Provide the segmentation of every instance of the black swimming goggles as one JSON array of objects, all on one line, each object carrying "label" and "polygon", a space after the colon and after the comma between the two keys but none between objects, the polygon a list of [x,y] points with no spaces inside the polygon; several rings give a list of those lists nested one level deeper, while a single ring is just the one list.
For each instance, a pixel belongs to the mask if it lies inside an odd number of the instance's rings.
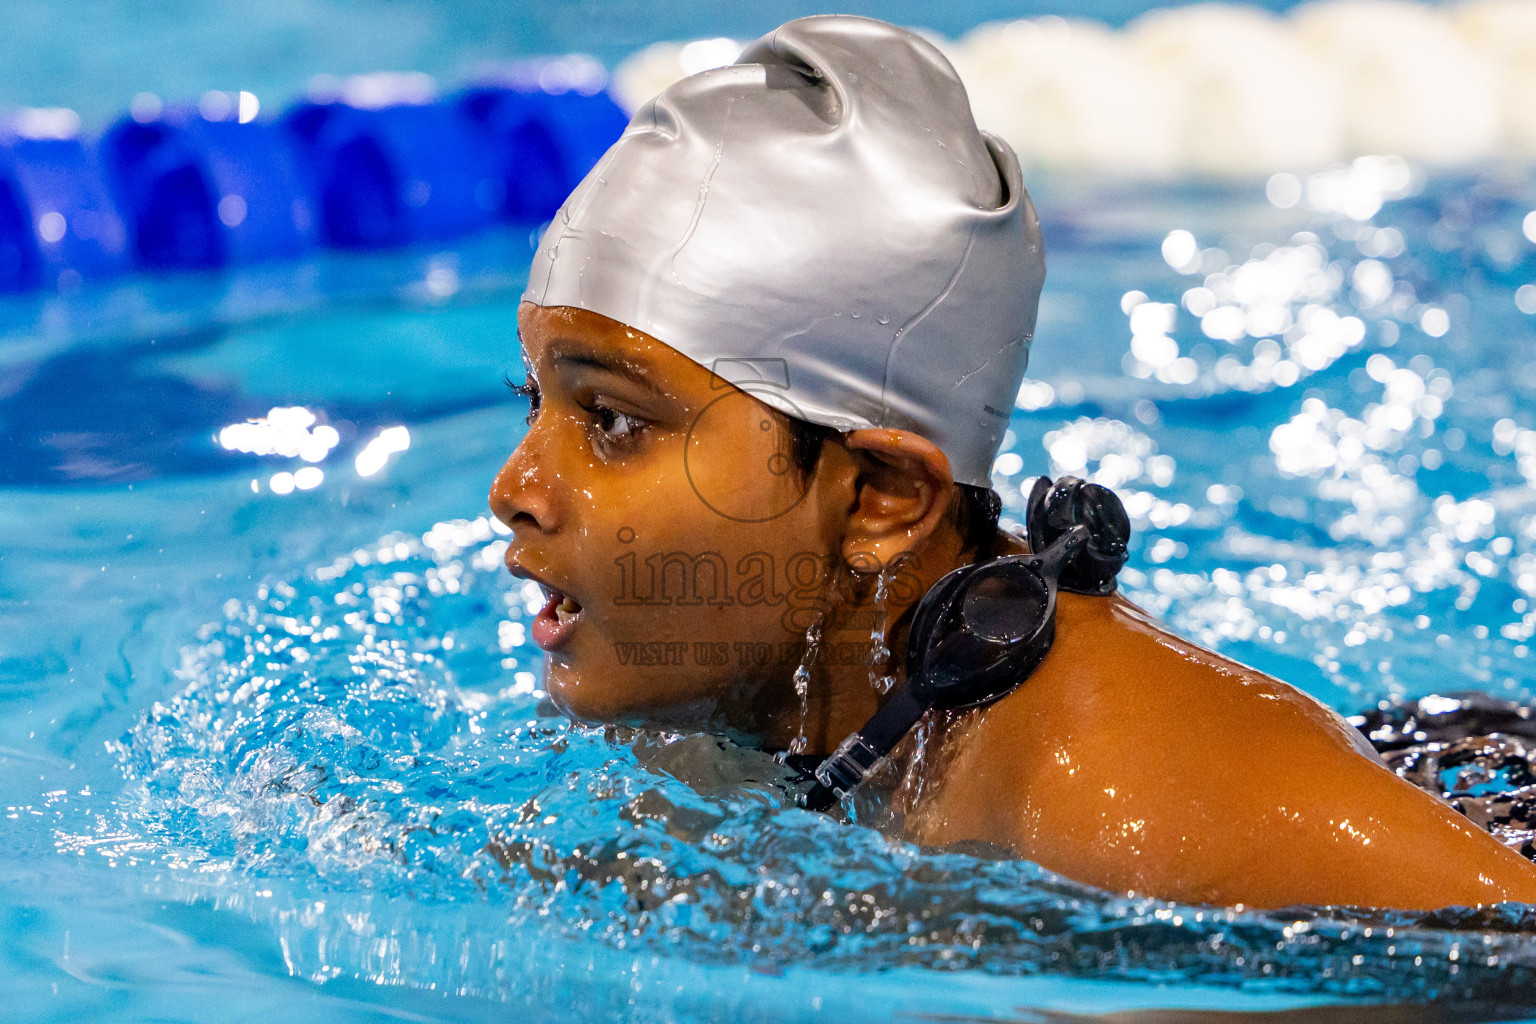
[{"label": "black swimming goggles", "polygon": [[904,683],[861,729],[847,737],[825,761],[793,754],[785,762],[802,771],[802,781],[816,780],[798,801],[808,810],[825,810],[854,788],[930,709],[961,710],[985,706],[1005,696],[1022,684],[1044,660],[1053,641],[1057,589],[1098,596],[1114,593],[1116,575],[1126,562],[1130,524],[1120,500],[1107,488],[1066,476],[1053,483],[1043,476],[1036,483],[1028,500],[1026,524],[1031,554],[1008,556],[957,568],[939,580],[916,605],[909,636]]}]

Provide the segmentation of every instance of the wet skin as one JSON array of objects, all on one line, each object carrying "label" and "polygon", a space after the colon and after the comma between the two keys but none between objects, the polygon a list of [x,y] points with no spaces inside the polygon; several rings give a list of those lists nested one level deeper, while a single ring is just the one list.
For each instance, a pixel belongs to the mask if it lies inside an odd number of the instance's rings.
[{"label": "wet skin", "polygon": [[1107,889],[1198,902],[1273,907],[1295,904],[1342,904],[1428,909],[1446,905],[1536,900],[1536,868],[1440,801],[1355,750],[1351,727],[1329,709],[1288,685],[1173,636],[1129,600],[1061,594],[1054,648],[1025,686],[990,708],[969,714],[944,736],[940,778],[907,825],[917,840],[939,843],[977,837],[1006,844],[1045,867]]},{"label": "wet skin", "polygon": [[[955,493],[946,458],[926,440],[898,430],[857,430],[825,444],[813,472],[804,478],[787,465],[783,417],[644,333],[584,311],[524,305],[518,318],[530,383],[539,391],[528,431],[491,489],[492,510],[513,532],[506,560],[514,574],[538,579],[552,594],[531,633],[547,649],[546,690],[576,720],[716,731],[767,748],[827,752],[878,708],[883,665],[866,665],[874,631],[883,627],[892,649],[904,650],[903,617],[927,586],[966,558],[950,510]],[[959,717],[938,731],[902,786],[910,838],[939,845],[972,838],[1002,844],[1052,870],[1103,888],[1192,901],[1265,907],[1304,903],[1426,908],[1512,899],[1536,902],[1536,868],[1438,801],[1357,752],[1340,717],[1294,688],[1175,637],[1125,599],[1061,595],[1054,649],[1026,685],[991,707]],[[794,676],[819,607],[825,640],[798,693]],[[882,565],[891,584],[877,600],[874,569]]]}]

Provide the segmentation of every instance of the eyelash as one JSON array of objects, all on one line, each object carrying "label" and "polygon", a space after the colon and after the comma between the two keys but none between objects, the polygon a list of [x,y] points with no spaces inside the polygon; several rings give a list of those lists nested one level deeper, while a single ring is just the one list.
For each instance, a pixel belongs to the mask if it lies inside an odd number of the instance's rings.
[{"label": "eyelash", "polygon": [[[632,442],[647,424],[638,417],[617,411],[603,405],[594,403],[588,411],[597,419],[597,426],[602,443],[616,445]],[[531,424],[540,407],[540,393],[536,385],[529,382],[517,383],[508,378],[504,382],[513,393],[529,401],[530,411],[526,419]],[[615,435],[607,433],[621,417],[628,426],[623,433]]]},{"label": "eyelash", "polygon": [[540,394],[538,388],[530,382],[518,383],[506,377],[505,384],[514,394],[529,401],[530,405],[530,410],[526,418],[526,422],[531,423],[537,413],[540,402]]}]

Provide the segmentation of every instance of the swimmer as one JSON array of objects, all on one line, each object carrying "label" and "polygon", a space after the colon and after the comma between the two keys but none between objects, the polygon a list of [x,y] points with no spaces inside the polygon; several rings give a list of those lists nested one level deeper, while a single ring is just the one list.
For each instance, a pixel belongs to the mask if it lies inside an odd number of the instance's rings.
[{"label": "swimmer", "polygon": [[[1011,149],[975,127],[961,82],[937,49],[913,34],[875,20],[833,16],[794,20],[746,49],[736,65],[685,78],[645,107],[556,215],[537,252],[518,320],[531,410],[528,430],[493,483],[491,507],[512,532],[506,564],[549,596],[529,632],[546,654],[545,689],[577,721],[717,733],[768,750],[825,756],[876,712],[901,679],[912,608],[952,568],[1026,550],[1025,541],[1001,530],[989,476],[1026,365],[1045,266],[1038,225]],[[906,837],[923,844],[990,841],[1068,877],[1113,891],[1224,905],[1348,904],[1416,909],[1536,899],[1536,867],[1380,764],[1341,717],[1296,689],[1175,636],[1124,597],[1060,593],[1054,645],[1039,667],[1003,698],[977,710],[932,714],[894,750]]]}]

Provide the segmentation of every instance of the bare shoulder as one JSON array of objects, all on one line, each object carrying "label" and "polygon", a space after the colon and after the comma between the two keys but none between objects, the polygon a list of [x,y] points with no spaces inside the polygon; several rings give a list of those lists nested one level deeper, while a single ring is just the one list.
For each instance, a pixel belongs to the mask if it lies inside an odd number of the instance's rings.
[{"label": "bare shoulder", "polygon": [[1410,786],[1358,751],[1349,725],[1311,697],[1286,684],[1173,635],[1129,601],[1061,595],[1055,646],[1044,664],[1019,691],[961,724],[946,744],[948,755],[934,797],[913,816],[918,836],[938,843],[973,837],[1008,843],[1022,854],[1069,876],[1108,888],[1198,901],[1257,904],[1352,903],[1406,907],[1536,898],[1536,869],[1467,822],[1450,807]]}]

